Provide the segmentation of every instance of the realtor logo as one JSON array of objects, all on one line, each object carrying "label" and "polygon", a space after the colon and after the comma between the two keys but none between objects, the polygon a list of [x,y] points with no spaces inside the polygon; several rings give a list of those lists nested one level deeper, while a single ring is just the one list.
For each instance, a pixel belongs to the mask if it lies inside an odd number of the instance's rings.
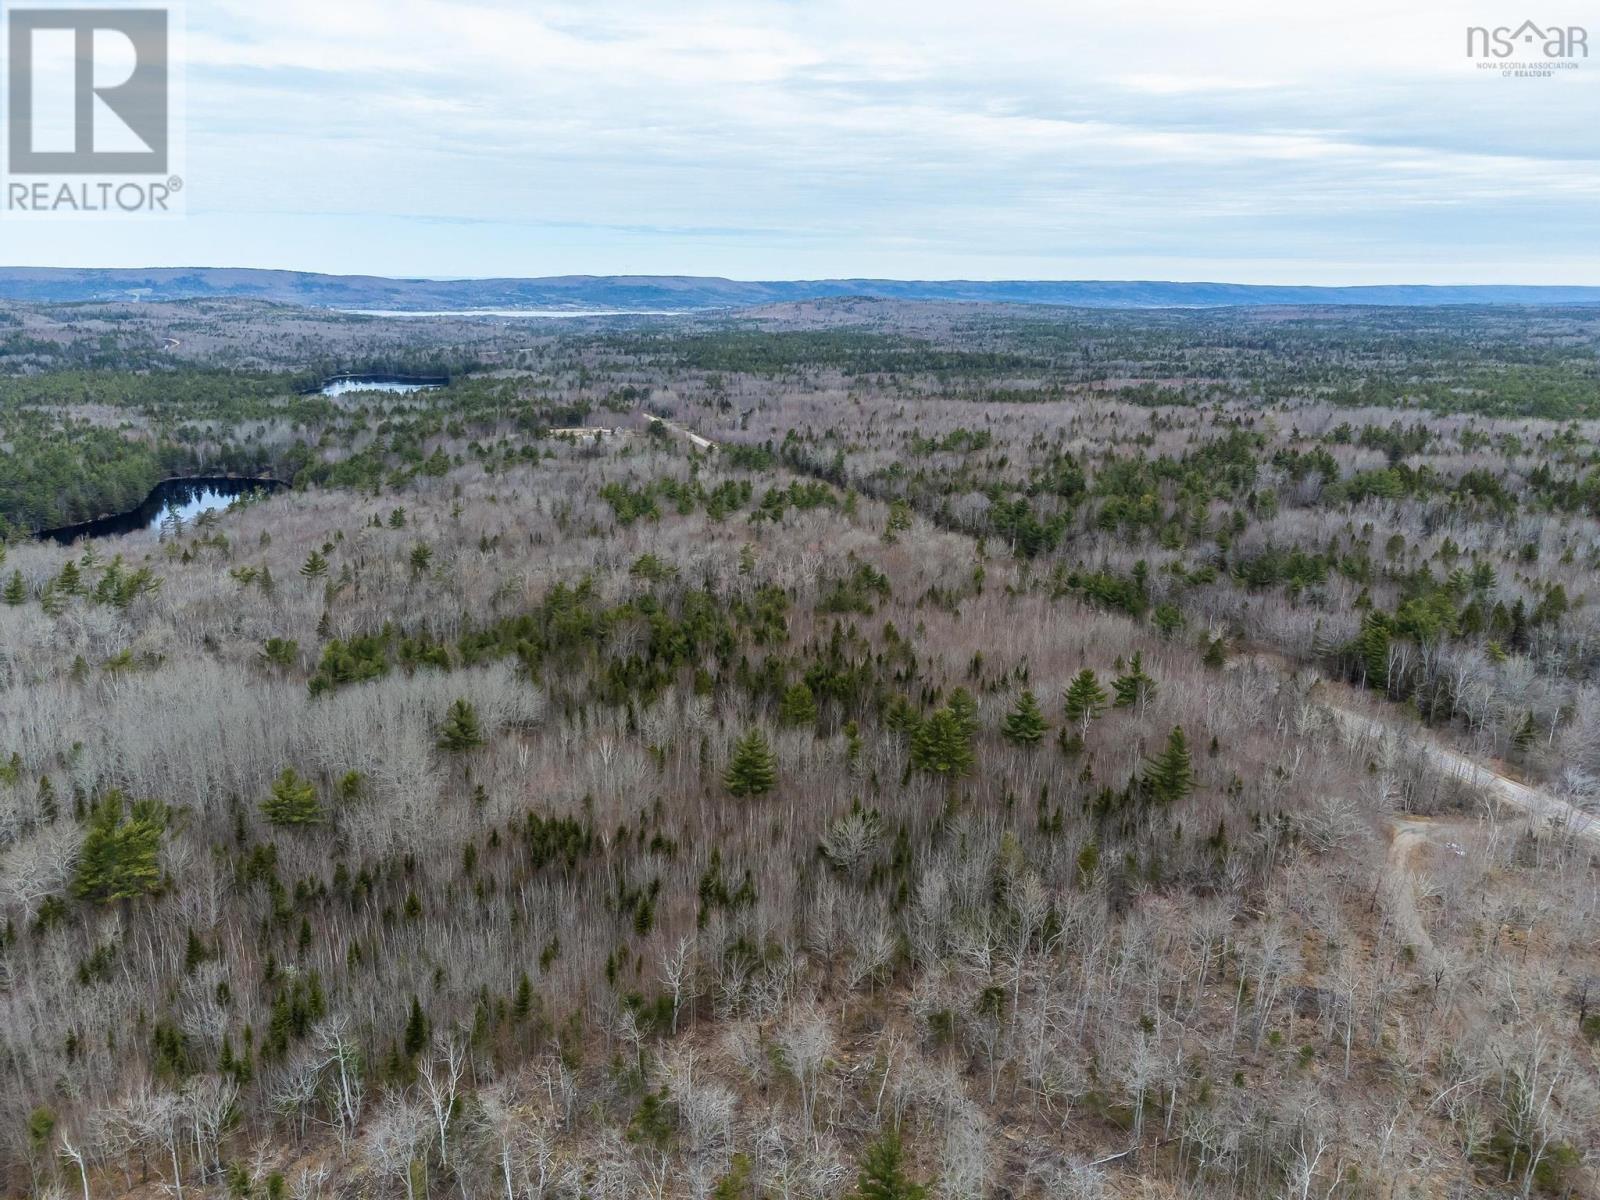
[{"label": "realtor logo", "polygon": [[181,214],[184,207],[182,113],[181,0],[161,5],[56,6],[42,0],[17,6],[2,1],[8,74],[3,90],[5,146],[4,217],[128,217]]},{"label": "realtor logo", "polygon": [[1588,30],[1581,26],[1566,26],[1551,24],[1542,27],[1531,20],[1524,20],[1518,27],[1508,25],[1496,27],[1475,26],[1467,28],[1467,57],[1505,60],[1516,54],[1550,60],[1588,59]]},{"label": "realtor logo", "polygon": [[96,175],[165,174],[169,156],[168,21],[165,9],[13,8],[9,11],[8,164],[11,175]]}]

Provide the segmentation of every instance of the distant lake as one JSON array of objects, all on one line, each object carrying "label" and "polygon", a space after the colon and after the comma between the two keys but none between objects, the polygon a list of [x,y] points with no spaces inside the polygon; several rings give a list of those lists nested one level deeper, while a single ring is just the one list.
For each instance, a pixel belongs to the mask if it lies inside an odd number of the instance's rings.
[{"label": "distant lake", "polygon": [[559,310],[535,309],[493,309],[427,310],[342,309],[338,311],[354,315],[393,318],[439,318],[448,317],[471,318],[475,317],[523,319],[570,319],[624,316],[679,316],[692,315],[691,310],[645,310],[623,309]]},{"label": "distant lake", "polygon": [[166,481],[157,485],[142,504],[133,510],[82,523],[39,532],[38,538],[53,540],[65,545],[81,539],[123,535],[143,530],[158,531],[164,523],[175,519],[186,526],[204,512],[225,509],[237,498],[257,490],[272,491],[286,486],[280,481],[264,479],[217,477],[201,477]]},{"label": "distant lake", "polygon": [[449,381],[443,377],[414,377],[372,374],[339,376],[327,380],[320,390],[320,394],[331,397],[356,392],[381,392],[395,394],[406,394],[443,387]]}]

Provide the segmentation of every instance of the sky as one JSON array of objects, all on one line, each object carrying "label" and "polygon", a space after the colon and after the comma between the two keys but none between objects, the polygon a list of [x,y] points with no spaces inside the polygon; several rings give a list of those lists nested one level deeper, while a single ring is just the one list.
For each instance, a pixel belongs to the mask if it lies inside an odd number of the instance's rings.
[{"label": "sky", "polygon": [[[243,266],[428,277],[572,274],[688,274],[760,279],[840,277],[1220,280],[1255,283],[1600,283],[1600,15],[1563,0],[1353,0],[1095,0],[850,0],[589,0],[577,4],[416,0],[191,0],[182,14],[185,216],[154,220],[0,221],[0,264],[49,266]],[[1594,58],[1553,78],[1509,78],[1466,57],[1467,25],[1519,25],[1525,19],[1590,27]]]}]

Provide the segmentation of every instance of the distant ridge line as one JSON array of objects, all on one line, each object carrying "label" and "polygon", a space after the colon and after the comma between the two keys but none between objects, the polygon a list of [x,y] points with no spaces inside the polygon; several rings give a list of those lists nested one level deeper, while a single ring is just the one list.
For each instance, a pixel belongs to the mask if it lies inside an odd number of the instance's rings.
[{"label": "distant ridge line", "polygon": [[839,298],[1140,308],[1314,305],[1400,306],[1503,305],[1546,306],[1600,305],[1600,286],[1522,285],[1276,285],[1140,280],[906,280],[863,278],[755,281],[689,276],[567,276],[473,279],[396,278],[243,268],[186,267],[111,269],[0,267],[0,300],[38,303],[119,302],[243,298],[319,308],[399,310],[541,309],[572,311],[592,309],[721,310]]}]

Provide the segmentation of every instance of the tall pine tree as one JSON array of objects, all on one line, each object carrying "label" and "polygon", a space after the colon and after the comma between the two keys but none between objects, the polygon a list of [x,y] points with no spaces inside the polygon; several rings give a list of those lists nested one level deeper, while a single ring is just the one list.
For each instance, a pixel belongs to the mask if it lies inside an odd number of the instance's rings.
[{"label": "tall pine tree", "polygon": [[735,744],[725,779],[725,786],[732,795],[742,798],[763,795],[772,790],[777,783],[777,763],[774,755],[759,729],[752,729]]},{"label": "tall pine tree", "polygon": [[1079,724],[1081,735],[1086,735],[1091,722],[1102,715],[1108,698],[1092,669],[1084,668],[1071,681],[1064,695],[1065,714],[1068,720]]},{"label": "tall pine tree", "polygon": [[1354,643],[1356,651],[1360,658],[1368,686],[1385,689],[1389,686],[1389,656],[1392,634],[1391,621],[1387,614],[1372,610],[1363,617],[1361,630]]},{"label": "tall pine tree", "polygon": [[269,795],[260,803],[263,814],[273,825],[308,825],[320,822],[324,816],[313,784],[299,776],[293,767],[286,767],[272,785]]},{"label": "tall pine tree", "polygon": [[1116,695],[1115,706],[1120,708],[1127,707],[1137,707],[1142,715],[1144,708],[1154,697],[1158,689],[1155,680],[1145,672],[1142,663],[1142,653],[1136,652],[1132,657],[1126,672],[1113,681],[1113,687]]},{"label": "tall pine tree", "polygon": [[1162,803],[1171,803],[1184,798],[1193,791],[1195,780],[1190,751],[1185,734],[1180,726],[1174,726],[1164,751],[1150,759],[1143,781],[1151,797]]},{"label": "tall pine tree", "polygon": [[818,714],[818,710],[814,695],[805,682],[797,682],[785,691],[780,706],[779,716],[782,723],[791,726],[815,726]]},{"label": "tall pine tree", "polygon": [[1002,732],[1007,739],[1018,745],[1032,747],[1040,742],[1047,728],[1036,697],[1030,690],[1023,690],[1015,706],[1003,723]]},{"label": "tall pine tree", "polygon": [[958,722],[964,734],[969,740],[976,735],[979,729],[978,710],[976,702],[969,691],[963,687],[958,687],[952,693],[947,704],[948,709]]},{"label": "tall pine tree", "polygon": [[950,705],[936,711],[919,725],[912,737],[911,760],[913,766],[928,773],[957,778],[969,774],[975,762],[968,723]]},{"label": "tall pine tree", "polygon": [[926,1200],[928,1188],[911,1180],[907,1173],[904,1154],[898,1132],[892,1129],[886,1131],[867,1148],[860,1168],[856,1190],[850,1195],[849,1200]]},{"label": "tall pine tree", "polygon": [[474,706],[465,698],[454,701],[441,728],[440,747],[455,753],[461,753],[484,745],[484,740],[478,715]]},{"label": "tall pine tree", "polygon": [[403,1047],[407,1058],[414,1059],[427,1047],[430,1035],[430,1025],[417,996],[413,994],[406,1024],[403,1035]]},{"label": "tall pine tree", "polygon": [[94,807],[80,856],[73,892],[82,898],[102,902],[132,899],[154,891],[160,886],[159,849],[168,818],[167,808],[155,800],[143,800],[126,807],[122,793],[113,791]]}]

